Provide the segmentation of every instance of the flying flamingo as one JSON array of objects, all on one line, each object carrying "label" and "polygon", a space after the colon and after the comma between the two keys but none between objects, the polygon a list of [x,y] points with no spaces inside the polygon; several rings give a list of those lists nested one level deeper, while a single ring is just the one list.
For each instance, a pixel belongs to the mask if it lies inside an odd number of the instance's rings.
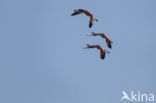
[{"label": "flying flamingo", "polygon": [[112,41],[103,33],[96,33],[92,32],[92,35],[89,36],[101,36],[101,37],[106,39],[106,41],[108,48],[110,48],[111,50],[112,46],[111,43],[112,45]]},{"label": "flying flamingo", "polygon": [[93,16],[94,15],[89,12],[89,11],[81,9],[77,9],[79,10],[74,10],[74,13],[70,15],[73,16],[80,14],[84,14],[90,17],[89,26],[89,28],[91,28],[93,24],[94,19],[97,23],[98,19],[97,19]]},{"label": "flying flamingo", "polygon": [[90,45],[88,43],[86,49],[91,48],[96,48],[100,50],[100,55],[101,59],[104,59],[105,57],[105,52],[109,53],[111,53],[107,51],[99,45]]}]

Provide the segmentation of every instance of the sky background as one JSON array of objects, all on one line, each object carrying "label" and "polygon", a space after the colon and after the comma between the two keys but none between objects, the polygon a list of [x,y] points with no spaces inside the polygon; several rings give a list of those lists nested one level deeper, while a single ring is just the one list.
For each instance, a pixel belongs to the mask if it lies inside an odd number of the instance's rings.
[{"label": "sky background", "polygon": [[[0,0],[0,78],[0,103],[121,103],[121,98],[123,90],[130,94],[130,91],[145,93],[154,93],[156,96],[156,84],[155,80],[156,76],[156,39],[156,0]],[[88,10],[95,15],[99,22],[94,22],[93,27],[89,30],[88,25],[89,18],[84,15],[70,16],[73,12],[74,9],[78,9],[80,8]],[[112,53],[106,54],[106,58],[103,60],[100,59],[100,55],[98,49],[81,49],[87,45],[85,44],[99,44]],[[111,51],[106,45],[105,40],[99,37],[86,37],[91,32],[106,33],[113,42]]]}]

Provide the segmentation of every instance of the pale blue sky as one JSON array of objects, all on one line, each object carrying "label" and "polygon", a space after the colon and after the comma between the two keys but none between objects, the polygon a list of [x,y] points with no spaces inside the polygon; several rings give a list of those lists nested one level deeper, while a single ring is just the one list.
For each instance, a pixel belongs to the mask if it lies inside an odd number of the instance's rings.
[{"label": "pale blue sky", "polygon": [[[128,92],[132,90],[135,91],[139,91],[145,93],[156,93],[156,85],[155,81],[156,75],[156,48],[155,44],[156,32],[156,0],[1,0],[0,3],[0,60],[0,103],[121,103],[120,99],[122,91],[124,90]],[[88,23],[89,18],[84,15],[70,16],[74,9],[78,9],[81,8],[91,11],[99,21],[94,23],[93,27],[89,30]],[[100,44],[112,53],[107,54],[105,60],[101,60],[99,56],[99,50],[94,49],[85,50],[81,48],[84,47],[88,44]],[[91,32],[107,33],[113,42],[112,50],[108,49],[104,40],[99,37],[86,37]]]}]

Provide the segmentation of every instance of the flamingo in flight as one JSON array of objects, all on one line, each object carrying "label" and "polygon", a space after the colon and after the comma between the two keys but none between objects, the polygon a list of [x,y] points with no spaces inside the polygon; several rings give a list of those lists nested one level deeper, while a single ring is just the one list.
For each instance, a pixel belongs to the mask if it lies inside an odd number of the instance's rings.
[{"label": "flamingo in flight", "polygon": [[89,26],[89,28],[91,28],[93,24],[94,19],[97,23],[98,22],[98,18],[97,20],[93,15],[93,13],[92,15],[89,11],[81,9],[78,9],[73,11],[75,12],[70,15],[73,16],[80,14],[84,14],[90,17]]},{"label": "flamingo in flight", "polygon": [[108,48],[110,48],[111,50],[112,46],[112,41],[103,33],[96,33],[92,32],[92,35],[89,36],[101,36],[101,37],[106,39],[106,41]]},{"label": "flamingo in flight", "polygon": [[103,59],[105,58],[105,52],[109,53],[111,52],[106,51],[104,48],[99,45],[90,45],[88,43],[86,49],[91,48],[96,48],[100,50],[100,58]]}]

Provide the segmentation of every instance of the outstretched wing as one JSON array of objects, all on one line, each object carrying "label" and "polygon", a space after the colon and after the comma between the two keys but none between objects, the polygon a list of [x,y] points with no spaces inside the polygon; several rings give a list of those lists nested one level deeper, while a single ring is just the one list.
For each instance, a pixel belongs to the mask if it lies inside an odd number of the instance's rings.
[{"label": "outstretched wing", "polygon": [[80,12],[74,12],[74,13],[70,15],[73,16],[80,14]]},{"label": "outstretched wing", "polygon": [[70,15],[73,16],[80,14],[81,12],[77,10],[74,10],[74,11],[75,12]]},{"label": "outstretched wing", "polygon": [[99,45],[91,45],[87,44],[87,48],[95,48],[100,49],[103,48]]},{"label": "outstretched wing", "polygon": [[87,15],[87,16],[91,16],[92,15],[89,11],[82,9],[78,9],[78,11],[79,11]]},{"label": "outstretched wing", "polygon": [[91,28],[93,24],[93,21],[91,19],[89,23],[89,28]]},{"label": "outstretched wing", "polygon": [[99,35],[103,38],[105,38],[105,34],[103,33],[99,33]]},{"label": "outstretched wing", "polygon": [[106,40],[108,48],[112,49],[110,48],[112,48],[111,41],[110,40]]},{"label": "outstretched wing", "polygon": [[92,36],[97,36],[99,34],[97,33],[91,32],[92,34]]},{"label": "outstretched wing", "polygon": [[82,9],[78,9],[78,11],[82,12],[86,12],[87,10]]},{"label": "outstretched wing", "polygon": [[101,38],[102,37],[106,39],[106,41],[108,48],[110,48],[111,50],[112,46],[111,44],[112,42],[105,34],[101,34]]},{"label": "outstretched wing", "polygon": [[103,59],[105,58],[105,52],[104,52],[100,55],[101,59]]}]

